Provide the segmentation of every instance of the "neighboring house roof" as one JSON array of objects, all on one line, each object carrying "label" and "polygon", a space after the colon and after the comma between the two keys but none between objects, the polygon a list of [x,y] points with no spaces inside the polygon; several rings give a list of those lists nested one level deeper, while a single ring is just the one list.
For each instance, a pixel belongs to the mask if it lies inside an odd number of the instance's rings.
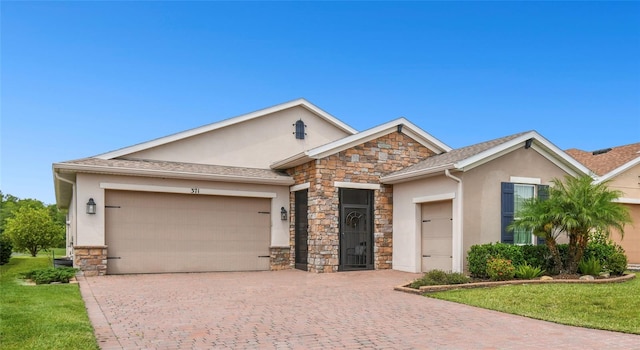
[{"label": "neighboring house roof", "polygon": [[589,152],[577,149],[568,149],[565,152],[600,176],[599,182],[612,178],[632,167],[640,163],[640,143],[631,144],[604,149]]},{"label": "neighboring house roof", "polygon": [[527,131],[457,149],[438,155],[432,156],[414,165],[382,177],[380,181],[391,184],[408,181],[418,178],[435,174],[448,170],[466,171],[488,162],[521,147],[529,147],[540,153],[570,174],[589,174],[590,170],[565,153],[535,131]]},{"label": "neighboring house roof", "polygon": [[404,118],[397,119],[353,135],[348,136],[321,146],[300,153],[271,165],[272,169],[286,169],[303,164],[312,160],[323,158],[328,156],[391,133],[399,131],[412,138],[437,154],[450,151],[450,147]]},{"label": "neighboring house roof", "polygon": [[121,157],[131,153],[137,152],[204,133],[257,118],[287,109],[299,106],[304,108],[310,111],[326,121],[349,134],[356,134],[357,131],[305,99],[301,98],[292,101],[280,104],[246,114],[199,127],[156,139],[95,156],[95,158],[106,159],[111,159]]}]

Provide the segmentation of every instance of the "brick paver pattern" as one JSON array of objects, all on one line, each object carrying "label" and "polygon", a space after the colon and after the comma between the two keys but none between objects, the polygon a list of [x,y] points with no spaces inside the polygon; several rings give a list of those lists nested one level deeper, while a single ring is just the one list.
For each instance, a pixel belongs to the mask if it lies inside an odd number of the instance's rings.
[{"label": "brick paver pattern", "polygon": [[414,278],[419,275],[387,270],[318,274],[292,270],[269,272],[250,272],[132,275],[80,278],[80,287],[101,349],[465,349],[640,349],[640,336],[566,326],[394,291],[393,287]]}]

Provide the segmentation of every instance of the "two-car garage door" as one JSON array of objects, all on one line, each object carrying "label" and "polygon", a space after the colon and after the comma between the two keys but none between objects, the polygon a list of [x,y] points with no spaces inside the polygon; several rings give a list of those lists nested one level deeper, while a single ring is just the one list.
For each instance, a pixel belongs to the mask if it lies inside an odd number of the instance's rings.
[{"label": "two-car garage door", "polygon": [[105,219],[106,241],[108,252],[107,270],[108,274],[184,272],[269,270],[270,220],[270,198],[257,198],[123,191],[106,190]]}]

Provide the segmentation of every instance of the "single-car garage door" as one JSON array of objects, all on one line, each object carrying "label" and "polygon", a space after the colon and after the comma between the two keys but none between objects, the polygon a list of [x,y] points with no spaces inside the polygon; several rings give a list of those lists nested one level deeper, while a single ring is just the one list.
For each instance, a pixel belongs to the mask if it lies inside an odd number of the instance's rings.
[{"label": "single-car garage door", "polygon": [[105,230],[108,255],[107,274],[144,273],[269,270],[270,220],[270,199],[255,198],[124,191],[114,191],[110,190],[106,192],[105,213]]}]

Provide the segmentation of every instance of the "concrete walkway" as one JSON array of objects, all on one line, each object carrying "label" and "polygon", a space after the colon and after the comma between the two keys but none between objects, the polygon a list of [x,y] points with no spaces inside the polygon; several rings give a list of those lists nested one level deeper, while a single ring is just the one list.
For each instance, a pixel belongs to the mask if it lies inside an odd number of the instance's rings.
[{"label": "concrete walkway", "polygon": [[393,271],[371,271],[316,274],[293,270],[273,272],[210,273],[114,276],[80,278],[80,287],[101,348],[105,349],[554,349],[640,349],[640,336],[559,325],[394,291],[394,286],[413,279],[418,275]]}]

